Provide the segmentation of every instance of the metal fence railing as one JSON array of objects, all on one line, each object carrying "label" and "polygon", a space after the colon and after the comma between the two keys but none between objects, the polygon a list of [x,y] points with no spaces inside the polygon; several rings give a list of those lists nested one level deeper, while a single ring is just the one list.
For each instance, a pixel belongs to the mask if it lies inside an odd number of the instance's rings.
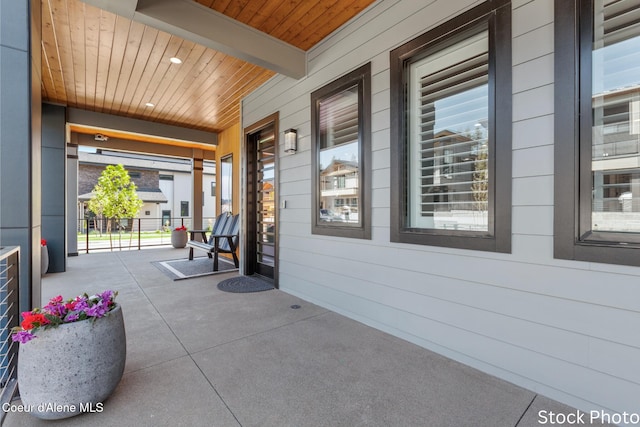
[{"label": "metal fence railing", "polygon": [[[0,405],[4,408],[5,404],[9,403],[15,395],[17,387],[17,373],[18,343],[14,343],[11,339],[11,329],[19,324],[19,247],[0,247]],[[6,413],[3,409],[0,413],[0,426],[4,420]]]},{"label": "metal fence railing", "polygon": [[[145,247],[162,246],[171,245],[171,231],[177,227],[184,226],[188,229],[192,228],[192,219],[187,217],[175,218],[171,217],[155,218],[146,217],[142,218],[126,218],[119,221],[93,218],[86,218],[78,221],[78,252],[88,253],[92,251],[103,250],[139,250]],[[202,223],[202,228],[206,229],[212,226],[216,218],[204,217]]]}]

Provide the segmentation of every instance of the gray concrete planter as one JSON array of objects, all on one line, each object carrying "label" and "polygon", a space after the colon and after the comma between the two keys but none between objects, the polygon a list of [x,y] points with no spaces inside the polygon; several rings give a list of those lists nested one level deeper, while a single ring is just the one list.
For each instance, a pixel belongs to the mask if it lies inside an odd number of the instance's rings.
[{"label": "gray concrete planter", "polygon": [[188,239],[187,232],[184,230],[173,230],[171,236],[171,242],[173,247],[176,248],[183,248],[186,246]]},{"label": "gray concrete planter", "polygon": [[57,419],[66,418],[85,412],[101,412],[104,400],[108,398],[115,389],[123,374],[126,356],[126,337],[121,307],[119,305],[107,315],[94,321],[88,320],[59,325],[56,329],[40,330],[35,333],[36,338],[25,344],[20,344],[18,364],[18,386],[22,402],[32,415],[44,419]]},{"label": "gray concrete planter", "polygon": [[49,265],[49,260],[48,247],[45,245],[41,245],[41,275],[44,276],[47,272]]}]

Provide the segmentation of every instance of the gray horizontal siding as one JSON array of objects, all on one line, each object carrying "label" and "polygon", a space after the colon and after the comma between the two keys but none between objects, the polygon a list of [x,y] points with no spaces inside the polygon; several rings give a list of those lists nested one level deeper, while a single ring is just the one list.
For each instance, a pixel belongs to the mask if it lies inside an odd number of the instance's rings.
[{"label": "gray horizontal siding", "polygon": [[[245,127],[278,110],[280,114],[280,129],[298,128],[299,150],[295,155],[285,154],[280,143],[279,198],[287,200],[287,209],[279,209],[279,261],[281,289],[395,335],[584,410],[637,411],[636,396],[640,395],[640,308],[640,268],[553,259],[553,2],[547,0],[513,1],[513,234],[511,255],[394,243],[389,243],[390,205],[390,164],[390,108],[389,51],[480,2],[476,1],[441,1],[418,2],[381,0],[308,52],[309,75],[298,81],[277,75],[243,101],[243,123]],[[372,237],[370,241],[311,235],[311,182],[310,93],[370,60],[372,64]]]}]

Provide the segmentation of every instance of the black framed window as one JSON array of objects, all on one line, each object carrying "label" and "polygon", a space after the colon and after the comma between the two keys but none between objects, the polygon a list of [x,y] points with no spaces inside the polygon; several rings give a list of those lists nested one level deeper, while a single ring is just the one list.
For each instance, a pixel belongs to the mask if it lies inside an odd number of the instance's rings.
[{"label": "black framed window", "polygon": [[182,217],[186,217],[189,216],[189,201],[181,201],[180,204],[180,214]]},{"label": "black framed window", "polygon": [[312,234],[318,234],[367,239],[371,238],[370,213],[370,175],[369,171],[371,154],[370,141],[371,135],[370,82],[371,78],[370,63],[367,64],[315,91],[311,95],[312,117]]},{"label": "black framed window", "polygon": [[391,153],[391,241],[502,252],[511,251],[511,28],[511,10],[509,1],[488,1],[393,50],[390,55],[391,69],[392,148]]},{"label": "black framed window", "polygon": [[556,178],[555,183],[555,236],[554,253],[557,258],[635,265],[640,265],[640,0],[576,0],[555,3],[556,14],[555,129]]}]

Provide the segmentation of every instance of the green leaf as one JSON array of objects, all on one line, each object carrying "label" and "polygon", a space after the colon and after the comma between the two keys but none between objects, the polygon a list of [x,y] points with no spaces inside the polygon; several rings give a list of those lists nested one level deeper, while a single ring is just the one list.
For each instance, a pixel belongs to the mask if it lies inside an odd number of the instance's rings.
[{"label": "green leaf", "polygon": [[102,215],[107,218],[114,218],[119,221],[122,218],[137,217],[143,204],[136,192],[136,185],[132,182],[126,169],[120,164],[117,165],[108,165],[102,173],[96,185],[93,190],[93,195],[88,204],[88,209],[97,215]]}]

